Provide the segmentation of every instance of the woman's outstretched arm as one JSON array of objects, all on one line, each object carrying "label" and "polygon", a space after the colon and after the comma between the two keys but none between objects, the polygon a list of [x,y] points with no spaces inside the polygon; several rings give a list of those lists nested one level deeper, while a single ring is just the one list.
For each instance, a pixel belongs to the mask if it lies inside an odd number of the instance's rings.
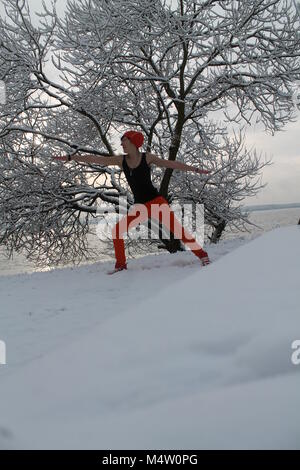
[{"label": "woman's outstretched arm", "polygon": [[122,158],[124,158],[120,155],[112,156],[108,156],[86,155],[82,155],[76,154],[71,156],[65,155],[67,156],[61,156],[53,157],[53,159],[69,162],[67,161],[74,161],[86,163],[93,163],[106,166],[111,166],[116,165],[120,166],[122,162]]},{"label": "woman's outstretched arm", "polygon": [[197,167],[185,164],[181,162],[175,161],[166,160],[159,157],[153,154],[148,154],[149,156],[148,158],[149,164],[153,164],[160,167],[170,168],[179,170],[184,171],[191,171],[202,174],[207,174],[212,172],[210,171],[201,169]]}]

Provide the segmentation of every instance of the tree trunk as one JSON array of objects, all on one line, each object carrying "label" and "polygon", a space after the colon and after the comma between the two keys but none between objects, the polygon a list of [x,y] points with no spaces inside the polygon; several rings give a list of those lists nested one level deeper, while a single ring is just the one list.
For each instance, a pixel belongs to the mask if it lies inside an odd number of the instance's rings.
[{"label": "tree trunk", "polygon": [[163,245],[159,245],[158,247],[167,249],[170,253],[174,253],[178,251],[184,251],[184,248],[183,248],[179,239],[174,239],[174,237],[172,233],[170,233],[170,237],[169,239],[165,239],[160,237],[161,242],[162,240]]},{"label": "tree trunk", "polygon": [[214,226],[214,231],[211,237],[210,238],[211,243],[218,243],[225,228],[226,228],[226,224],[225,220],[220,220],[218,224]]},{"label": "tree trunk", "polygon": [[[163,227],[161,223],[159,223],[159,239],[161,240],[162,244],[158,245],[158,248],[165,249],[170,253],[174,253],[178,251],[184,251],[184,249],[179,239],[178,238],[174,238],[174,235],[171,231],[169,238],[164,238],[163,235],[162,229]],[[167,200],[170,205],[172,198],[170,195],[165,195],[167,196],[164,196]]]},{"label": "tree trunk", "polygon": [[[178,113],[178,119],[177,121],[169,150],[169,161],[175,161],[177,156],[181,141],[181,137],[184,124],[184,119],[185,107],[184,103],[177,103],[176,106]],[[170,233],[170,238],[166,239],[162,238],[160,233],[160,238],[163,244],[158,247],[165,247],[170,253],[174,253],[178,251],[185,251],[179,239],[175,238],[173,233]],[[164,196],[170,205],[173,197],[169,195],[168,192],[169,185],[173,170],[168,167],[165,172],[161,183],[160,190],[160,194]],[[171,93],[170,92],[167,86],[167,92]]]}]

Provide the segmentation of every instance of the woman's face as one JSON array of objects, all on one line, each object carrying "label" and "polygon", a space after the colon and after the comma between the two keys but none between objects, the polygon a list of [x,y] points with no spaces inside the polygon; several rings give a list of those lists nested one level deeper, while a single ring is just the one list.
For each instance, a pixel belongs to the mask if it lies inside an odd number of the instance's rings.
[{"label": "woman's face", "polygon": [[134,146],[128,138],[128,136],[127,138],[126,136],[121,139],[121,144],[125,153],[128,153],[131,149],[132,151],[132,146]]}]

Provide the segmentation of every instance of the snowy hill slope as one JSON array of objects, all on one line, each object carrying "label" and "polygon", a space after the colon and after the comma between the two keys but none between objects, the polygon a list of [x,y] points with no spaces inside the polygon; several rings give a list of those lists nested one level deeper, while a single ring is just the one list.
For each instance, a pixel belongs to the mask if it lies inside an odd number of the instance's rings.
[{"label": "snowy hill slope", "polygon": [[[7,448],[187,449],[218,448],[300,448],[300,413],[299,409],[300,367],[291,363],[291,343],[300,336],[299,292],[300,282],[300,227],[287,227],[269,232],[231,252],[204,269],[199,269],[190,253],[180,254],[180,262],[190,254],[191,265],[172,270],[169,265],[161,269],[133,270],[110,277],[99,273],[99,282],[105,283],[107,295],[98,293],[94,275],[89,285],[83,277],[83,270],[75,270],[69,278],[66,271],[47,273],[53,298],[51,306],[47,303],[41,315],[51,308],[51,320],[44,335],[53,339],[41,347],[41,358],[37,358],[37,348],[32,354],[32,344],[28,345],[28,354],[25,366],[19,363],[14,373],[3,373],[0,394],[0,446]],[[2,282],[14,282],[15,288],[25,299],[30,289],[37,289],[42,281],[40,275],[20,276]],[[38,295],[31,300],[32,315],[38,323],[38,312],[34,310],[34,298],[41,308],[41,300]],[[59,330],[64,314],[66,324],[74,334],[68,333],[66,327]],[[157,264],[167,255],[161,255],[150,261]],[[69,303],[70,287],[75,298]],[[82,323],[82,316],[88,316],[86,324]],[[72,305],[75,312],[69,312],[67,307]],[[53,304],[59,309],[53,315]],[[42,342],[36,331],[36,341]]]}]

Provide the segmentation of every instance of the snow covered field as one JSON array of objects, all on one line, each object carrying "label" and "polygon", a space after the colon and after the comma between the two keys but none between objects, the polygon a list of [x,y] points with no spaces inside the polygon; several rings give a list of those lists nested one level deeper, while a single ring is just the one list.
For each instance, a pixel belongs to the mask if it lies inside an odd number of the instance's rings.
[{"label": "snow covered field", "polygon": [[227,240],[212,248],[208,247],[213,263],[203,269],[191,252],[157,255],[130,261],[128,271],[111,276],[105,275],[113,262],[107,262],[40,273],[24,274],[0,278],[1,311],[0,316],[0,339],[7,343],[7,365],[0,367],[0,448],[161,449],[250,449],[255,448],[300,449],[300,413],[299,408],[300,366],[292,363],[292,342],[300,337],[299,293],[300,289],[300,226],[277,228],[249,242],[242,240]]}]

